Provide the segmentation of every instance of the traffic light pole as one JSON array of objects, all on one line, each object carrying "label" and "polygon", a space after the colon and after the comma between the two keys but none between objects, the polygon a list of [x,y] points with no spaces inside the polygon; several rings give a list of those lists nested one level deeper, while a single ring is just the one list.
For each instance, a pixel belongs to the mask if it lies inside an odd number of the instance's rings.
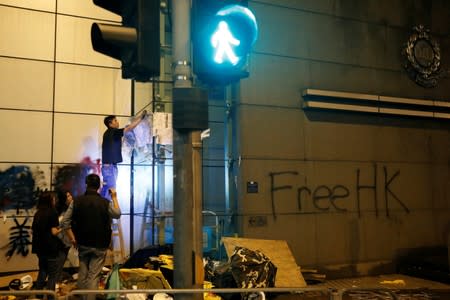
[{"label": "traffic light pole", "polygon": [[[202,244],[202,166],[200,130],[188,127],[180,129],[176,124],[176,117],[183,114],[176,114],[175,110],[180,108],[175,105],[182,105],[183,99],[177,98],[180,93],[174,93],[174,128],[173,132],[174,138],[174,268],[174,288],[202,288],[203,281]],[[190,6],[191,0],[177,0],[172,2],[173,40],[173,63],[174,89],[192,90],[190,59]],[[200,300],[203,296],[200,292],[192,295],[177,294],[175,297],[179,299],[193,299]]]},{"label": "traffic light pole", "polygon": [[[203,283],[202,240],[202,165],[200,132],[208,127],[208,100],[205,91],[192,87],[190,62],[191,34],[190,24],[191,0],[172,0],[173,66],[174,85],[173,92],[173,108],[174,166],[174,288],[201,288]],[[122,17],[122,24],[118,25],[93,23],[91,27],[91,41],[94,50],[108,56],[121,61],[122,78],[145,82],[160,75],[160,0],[139,0],[127,1],[93,0],[94,4]],[[193,295],[179,295],[180,299],[184,298],[200,300],[203,296],[200,292]]]}]

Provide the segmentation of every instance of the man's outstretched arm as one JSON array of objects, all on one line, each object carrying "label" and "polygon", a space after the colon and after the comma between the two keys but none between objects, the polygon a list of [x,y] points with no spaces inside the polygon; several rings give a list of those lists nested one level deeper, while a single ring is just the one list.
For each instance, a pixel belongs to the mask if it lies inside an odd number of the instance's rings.
[{"label": "man's outstretched arm", "polygon": [[147,115],[147,111],[145,110],[142,111],[142,112],[135,116],[129,125],[128,125],[124,128],[124,132],[127,132],[134,129]]}]

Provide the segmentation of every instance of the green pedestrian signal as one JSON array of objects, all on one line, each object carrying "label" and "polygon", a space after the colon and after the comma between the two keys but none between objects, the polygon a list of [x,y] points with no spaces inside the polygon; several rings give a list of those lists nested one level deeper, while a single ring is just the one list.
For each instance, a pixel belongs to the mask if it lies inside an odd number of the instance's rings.
[{"label": "green pedestrian signal", "polygon": [[[231,1],[214,2],[203,0],[196,0],[194,3],[193,18],[193,60],[194,72],[198,79],[207,84],[215,84],[224,85],[239,81],[242,78],[249,77],[248,66],[248,59],[253,46],[257,39],[258,32],[258,28],[255,16],[250,9],[244,5],[242,1],[235,1],[230,4]],[[223,6],[218,6],[222,2],[226,4]]]}]

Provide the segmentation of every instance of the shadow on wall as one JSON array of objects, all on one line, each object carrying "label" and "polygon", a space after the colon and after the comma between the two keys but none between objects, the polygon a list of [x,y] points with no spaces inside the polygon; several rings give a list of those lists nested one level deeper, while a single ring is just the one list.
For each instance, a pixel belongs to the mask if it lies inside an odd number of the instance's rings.
[{"label": "shadow on wall", "polygon": [[54,190],[57,192],[69,192],[75,197],[84,193],[85,191],[85,178],[89,173],[94,173],[100,176],[100,161],[98,160],[94,162],[89,157],[85,157],[81,162],[77,164],[65,165],[57,168],[55,173],[54,186]]},{"label": "shadow on wall", "polygon": [[442,246],[414,248],[408,249],[403,249],[400,251],[396,261],[398,273],[448,284],[450,284],[450,278],[449,255],[448,245],[442,245]]},{"label": "shadow on wall", "polygon": [[377,262],[350,264],[324,267],[319,269],[319,273],[326,274],[327,281],[328,280],[347,278],[351,278],[365,276],[375,276],[387,274],[391,274],[395,273],[396,266],[393,262],[383,261],[377,261]]}]

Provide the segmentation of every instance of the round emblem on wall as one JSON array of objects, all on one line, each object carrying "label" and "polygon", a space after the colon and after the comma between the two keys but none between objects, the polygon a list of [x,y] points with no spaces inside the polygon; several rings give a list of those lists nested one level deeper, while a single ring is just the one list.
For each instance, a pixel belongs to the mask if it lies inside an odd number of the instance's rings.
[{"label": "round emblem on wall", "polygon": [[428,88],[436,86],[441,75],[440,68],[441,60],[439,43],[430,36],[429,31],[423,27],[423,25],[413,27],[414,32],[409,38],[403,51],[404,56],[407,58],[404,66],[409,76],[418,84]]}]

